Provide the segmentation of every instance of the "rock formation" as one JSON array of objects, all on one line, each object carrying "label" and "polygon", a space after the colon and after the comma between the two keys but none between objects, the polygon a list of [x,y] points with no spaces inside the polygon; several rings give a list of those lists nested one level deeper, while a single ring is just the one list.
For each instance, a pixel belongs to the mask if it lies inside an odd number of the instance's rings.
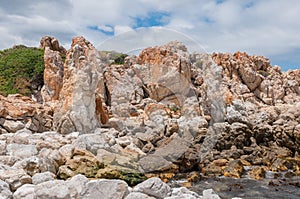
[{"label": "rock formation", "polygon": [[[99,53],[91,43],[82,37],[75,37],[63,63],[62,56],[64,52],[55,38],[46,37],[41,40],[41,45],[45,50],[45,66],[44,77],[45,85],[43,89],[44,105],[40,104],[20,95],[0,96],[0,194],[15,198],[30,197],[85,198],[101,194],[111,198],[200,198],[199,195],[184,188],[171,188],[166,182],[178,174],[188,173],[186,184],[199,180],[201,176],[224,176],[237,178],[248,176],[257,179],[263,178],[267,171],[279,174],[283,171],[289,171],[289,176],[300,176],[300,166],[300,70],[284,72],[277,66],[271,66],[269,60],[262,56],[251,56],[244,53],[227,54],[217,53],[210,54],[189,53],[184,45],[178,42],[171,42],[165,45],[147,48],[137,56],[128,56],[123,63],[108,62],[105,54]],[[203,191],[203,197],[219,197],[211,190]],[[112,191],[99,193],[99,189]],[[128,187],[136,185],[133,189]]]},{"label": "rock formation", "polygon": [[101,62],[98,57],[98,52],[91,43],[87,41],[82,37],[77,37],[73,39],[71,49],[68,51],[64,68],[63,86],[59,95],[59,99],[60,101],[54,115],[54,122],[53,120],[54,129],[62,133],[68,133],[76,131],[84,133],[89,133],[100,125],[99,117],[100,118],[102,103],[101,98],[97,97],[102,93],[96,93],[96,89],[99,87],[103,87],[103,79],[101,82],[103,68],[102,67]]},{"label": "rock formation", "polygon": [[[44,62],[45,66],[44,73],[44,85],[41,92],[42,92],[43,100],[44,103],[59,99],[59,95],[63,85],[64,68],[64,64],[62,59],[62,55],[58,50],[60,49],[56,46],[59,46],[58,41],[52,38],[52,39],[47,37],[43,37],[41,41],[41,43],[44,48]],[[52,41],[53,45],[50,45]]]}]

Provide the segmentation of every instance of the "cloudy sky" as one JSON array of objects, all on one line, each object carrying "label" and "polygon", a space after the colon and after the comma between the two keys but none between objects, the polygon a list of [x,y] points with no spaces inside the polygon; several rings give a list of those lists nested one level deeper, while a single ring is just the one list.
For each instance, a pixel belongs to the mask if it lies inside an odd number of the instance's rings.
[{"label": "cloudy sky", "polygon": [[8,0],[0,0],[0,49],[9,48],[16,44],[24,44],[30,46],[38,46],[41,37],[45,35],[51,35],[55,37],[68,49],[70,46],[71,38],[78,35],[82,35],[92,42],[97,48],[113,48],[108,50],[118,50],[126,52],[133,51],[139,48],[175,39],[181,40],[188,45],[193,43],[196,50],[211,52],[228,52],[245,51],[251,54],[268,56],[273,64],[280,65],[284,70],[300,68],[300,0],[294,0],[100,0]]}]

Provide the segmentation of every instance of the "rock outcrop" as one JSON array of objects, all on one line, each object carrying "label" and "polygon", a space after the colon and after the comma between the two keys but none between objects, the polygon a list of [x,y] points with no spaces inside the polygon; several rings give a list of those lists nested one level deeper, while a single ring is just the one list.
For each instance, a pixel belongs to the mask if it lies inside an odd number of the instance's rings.
[{"label": "rock outcrop", "polygon": [[[42,39],[41,44],[45,49],[45,85],[43,89],[44,105],[40,104],[20,95],[0,96],[0,178],[1,194],[16,198],[29,197],[86,198],[96,195],[111,198],[202,198],[197,194],[183,188],[175,189],[165,183],[178,174],[187,173],[187,185],[199,180],[201,176],[225,176],[237,178],[248,176],[257,179],[264,178],[266,172],[280,173],[287,170],[289,176],[300,176],[300,95],[299,91],[300,70],[282,72],[278,66],[272,67],[268,59],[261,56],[250,56],[245,53],[225,54],[189,54],[185,46],[178,42],[171,42],[162,46],[144,49],[139,56],[130,56],[125,59],[125,63],[108,62],[104,54],[99,53],[91,43],[82,37],[75,37],[63,63],[62,56],[64,52],[54,38],[47,37]],[[203,192],[203,197],[219,197],[211,190]],[[99,190],[110,190],[106,193]],[[132,190],[129,186],[135,186]]]},{"label": "rock outcrop", "polygon": [[103,88],[103,81],[101,81],[103,68],[102,69],[101,61],[98,56],[98,52],[93,45],[82,37],[77,37],[73,39],[71,48],[67,53],[66,61],[64,69],[63,86],[59,95],[59,99],[60,101],[54,114],[54,119],[53,121],[54,129],[62,133],[68,133],[76,131],[84,133],[88,133],[100,126],[101,121],[100,121],[102,110],[101,111],[102,101],[96,92],[97,87]]}]

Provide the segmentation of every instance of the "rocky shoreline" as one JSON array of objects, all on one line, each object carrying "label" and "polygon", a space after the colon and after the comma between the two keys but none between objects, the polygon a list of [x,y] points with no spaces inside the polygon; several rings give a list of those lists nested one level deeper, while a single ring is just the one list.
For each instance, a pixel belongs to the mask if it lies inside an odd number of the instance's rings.
[{"label": "rocky shoreline", "polygon": [[[287,179],[300,174],[300,70],[284,72],[277,66],[271,66],[269,60],[262,56],[250,56],[245,53],[225,54],[209,54],[189,53],[183,43],[173,42],[160,46],[147,48],[138,56],[127,56],[123,63],[114,63],[110,58],[109,54],[97,51],[93,45],[83,37],[74,37],[69,51],[64,50],[55,38],[46,36],[41,41],[41,47],[45,49],[44,60],[45,64],[44,77],[44,85],[36,101],[19,94],[0,97],[0,170],[1,194],[7,198],[95,198],[97,194],[103,194],[103,198],[199,198],[217,198],[211,189],[198,194],[185,188],[171,188],[166,182],[183,173],[188,173],[185,186],[189,187],[203,177],[216,177],[221,176],[239,178],[246,175],[251,178],[258,180],[264,179],[269,171],[285,173]],[[66,55],[66,60],[61,59]]]}]

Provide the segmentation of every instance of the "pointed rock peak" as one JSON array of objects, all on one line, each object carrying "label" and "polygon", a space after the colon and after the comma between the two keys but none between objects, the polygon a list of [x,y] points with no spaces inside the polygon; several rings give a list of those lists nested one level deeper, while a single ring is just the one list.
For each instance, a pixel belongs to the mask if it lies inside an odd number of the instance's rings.
[{"label": "pointed rock peak", "polygon": [[58,51],[62,54],[66,54],[66,49],[62,46],[60,46],[58,40],[55,38],[51,36],[46,36],[42,37],[42,38],[40,42],[40,48],[46,49],[44,48],[48,47],[52,50],[54,51]]}]

